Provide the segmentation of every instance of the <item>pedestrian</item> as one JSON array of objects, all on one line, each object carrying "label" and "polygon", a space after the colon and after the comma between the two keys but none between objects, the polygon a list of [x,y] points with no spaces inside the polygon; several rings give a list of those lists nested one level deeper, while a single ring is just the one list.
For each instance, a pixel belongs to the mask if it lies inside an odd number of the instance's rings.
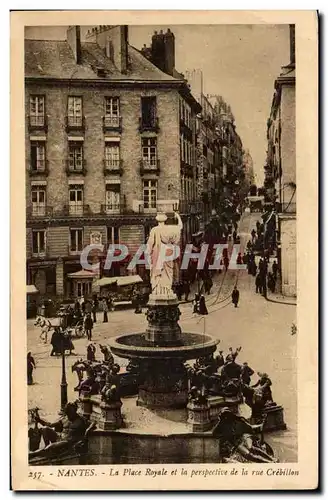
[{"label": "pedestrian", "polygon": [[80,303],[80,307],[82,315],[84,315],[85,311],[85,300],[83,294],[80,298],[79,303]]},{"label": "pedestrian", "polygon": [[233,232],[233,238],[234,244],[236,242],[237,236],[237,232],[235,229]]},{"label": "pedestrian", "polygon": [[252,238],[252,242],[254,243],[256,236],[256,232],[254,228],[253,229],[251,233]]},{"label": "pedestrian", "polygon": [[76,317],[80,317],[81,313],[81,311],[80,304],[78,299],[76,299],[74,305],[74,314]]},{"label": "pedestrian", "polygon": [[87,361],[91,362],[95,362],[96,360],[95,355],[96,351],[96,347],[92,344],[89,344],[87,347]]},{"label": "pedestrian", "polygon": [[106,298],[103,298],[103,323],[107,323],[108,321],[108,309],[109,311],[107,300]]},{"label": "pedestrian", "polygon": [[277,277],[278,271],[278,265],[276,261],[275,259],[272,265],[272,270],[273,276],[276,280]]},{"label": "pedestrian", "polygon": [[241,368],[241,379],[244,384],[249,386],[251,382],[251,377],[254,373],[254,369],[250,368],[247,362],[244,362]]},{"label": "pedestrian", "polygon": [[262,293],[262,279],[260,274],[257,274],[255,281],[256,291],[256,293]]},{"label": "pedestrian", "polygon": [[251,269],[252,269],[251,273],[253,276],[254,278],[256,275],[257,270],[257,266],[255,262],[255,261],[256,260],[252,261],[251,265]]},{"label": "pedestrian", "polygon": [[84,325],[87,337],[87,338],[90,342],[92,339],[92,335],[93,323],[91,315],[92,314],[88,312],[85,316]]},{"label": "pedestrian", "polygon": [[229,267],[229,260],[228,256],[225,256],[224,259],[224,264],[225,270],[227,273],[227,271]]},{"label": "pedestrian", "polygon": [[138,293],[136,293],[135,300],[135,314],[141,314],[142,312],[141,301],[140,297]]},{"label": "pedestrian", "polygon": [[27,357],[27,383],[28,385],[32,385],[33,383],[33,371],[35,368],[36,367],[34,359],[31,353],[32,352],[28,352]]},{"label": "pedestrian", "polygon": [[199,306],[198,313],[201,315],[208,315],[208,311],[207,309],[204,295],[201,295],[199,299]]},{"label": "pedestrian", "polygon": [[240,295],[239,290],[238,290],[236,285],[235,284],[232,294],[232,303],[234,304],[235,308],[238,306],[239,298]]},{"label": "pedestrian", "polygon": [[250,251],[252,248],[252,243],[250,239],[247,243],[247,249]]},{"label": "pedestrian", "polygon": [[93,299],[92,304],[92,311],[93,319],[93,323],[96,323],[97,322],[97,318],[96,315],[98,303],[97,299]]},{"label": "pedestrian", "polygon": [[200,295],[197,293],[194,298],[193,305],[193,313],[198,313],[199,309],[199,303]]},{"label": "pedestrian", "polygon": [[92,310],[92,304],[90,300],[86,300],[85,303],[85,314],[90,314],[91,316]]},{"label": "pedestrian", "polygon": [[241,252],[239,252],[237,258],[237,265],[242,265],[243,263],[243,258],[241,254]]}]

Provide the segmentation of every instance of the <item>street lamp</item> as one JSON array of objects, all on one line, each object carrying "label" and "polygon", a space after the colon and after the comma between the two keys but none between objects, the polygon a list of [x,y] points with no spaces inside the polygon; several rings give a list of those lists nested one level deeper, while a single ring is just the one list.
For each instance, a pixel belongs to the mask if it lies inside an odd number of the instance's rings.
[{"label": "street lamp", "polygon": [[62,368],[61,385],[60,383],[61,391],[61,408],[63,409],[66,405],[68,401],[67,390],[66,368],[65,361],[65,340],[70,336],[65,328],[67,325],[66,318],[65,316],[61,318],[61,326],[62,330],[61,343],[62,366]]}]

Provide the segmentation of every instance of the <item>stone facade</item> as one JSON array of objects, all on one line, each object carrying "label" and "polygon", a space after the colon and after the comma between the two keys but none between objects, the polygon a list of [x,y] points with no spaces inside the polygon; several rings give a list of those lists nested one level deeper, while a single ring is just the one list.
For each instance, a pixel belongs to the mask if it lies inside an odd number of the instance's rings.
[{"label": "stone facade", "polygon": [[[67,274],[80,270],[79,256],[81,245],[77,251],[71,252],[71,230],[81,230],[82,248],[90,243],[90,233],[96,231],[101,233],[101,244],[120,243],[127,245],[131,254],[144,242],[151,226],[155,225],[155,213],[164,209],[170,212],[177,210],[188,213],[188,205],[195,197],[195,177],[194,154],[190,155],[188,174],[190,188],[183,194],[185,173],[182,168],[181,126],[185,127],[181,115],[182,103],[189,110],[190,124],[194,123],[198,105],[182,78],[166,75],[130,46],[128,68],[122,69],[124,52],[122,44],[126,43],[124,29],[112,36],[114,56],[106,48],[107,60],[102,52],[94,52],[105,72],[99,74],[99,67],[91,66],[94,75],[90,75],[90,65],[85,49],[95,50],[95,43],[84,42],[79,53],[72,28],[66,42],[26,40],[26,79],[25,92],[26,114],[26,169],[27,243],[26,250],[28,283],[35,280],[34,266],[54,267],[54,278],[49,281],[45,272],[39,279],[42,294],[69,295],[72,288],[67,285]],[[140,127],[142,98],[155,97],[156,126],[149,130]],[[115,98],[119,104],[119,126],[104,127],[105,101],[109,98]],[[68,97],[81,98],[81,126],[68,128]],[[142,168],[144,140],[156,140],[156,169]],[[105,147],[108,143],[119,147],[119,172],[105,170]],[[69,165],[69,149],[72,144],[83,146],[83,169],[71,173]],[[150,210],[144,202],[144,190],[146,181],[156,184],[156,202]],[[69,189],[74,187],[83,192],[79,213],[71,214]],[[43,101],[43,122],[35,124],[35,110],[30,103],[36,98]],[[101,27],[95,40],[101,49],[111,32],[112,27]],[[66,79],[58,68],[63,63],[72,66],[71,79]],[[47,56],[50,79],[37,72]],[[117,192],[115,205],[105,197],[110,185]],[[64,60],[51,60],[52,54],[57,54],[47,44],[62,52]],[[196,229],[194,221],[186,226],[185,239],[189,239],[192,231]],[[195,135],[188,132],[189,150],[195,151]],[[37,70],[29,58],[37,52],[40,62]],[[106,72],[112,63],[112,58],[115,63],[116,76],[112,80],[110,71]],[[33,165],[41,158],[42,168],[36,170]],[[131,71],[134,75],[133,81],[125,82]],[[121,266],[119,273],[126,274],[125,266]],[[117,76],[117,67],[121,67],[121,74]]]}]

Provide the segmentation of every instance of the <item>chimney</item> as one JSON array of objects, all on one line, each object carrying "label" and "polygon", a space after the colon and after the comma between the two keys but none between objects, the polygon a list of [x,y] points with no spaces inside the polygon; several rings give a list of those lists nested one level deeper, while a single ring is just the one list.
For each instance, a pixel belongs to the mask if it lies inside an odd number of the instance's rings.
[{"label": "chimney", "polygon": [[290,45],[290,65],[295,65],[295,24],[291,24],[290,26],[289,24]]},{"label": "chimney", "polygon": [[151,58],[154,65],[164,72],[165,72],[165,43],[163,31],[159,34],[155,30],[153,37],[152,35],[151,54],[152,54]]},{"label": "chimney", "polygon": [[73,53],[74,57],[75,60],[77,64],[81,64],[82,57],[81,48],[81,43],[80,26],[69,26],[69,27],[67,31],[67,41]]},{"label": "chimney", "polygon": [[166,32],[164,36],[165,56],[165,72],[170,75],[173,76],[173,71],[175,67],[175,39],[174,34],[169,30],[171,29],[167,29],[167,34]]},{"label": "chimney", "polygon": [[119,26],[103,25],[92,29],[87,38],[91,42],[97,43],[98,46],[103,49],[107,57],[114,63],[116,67],[121,73],[126,74],[128,67],[128,26]]}]

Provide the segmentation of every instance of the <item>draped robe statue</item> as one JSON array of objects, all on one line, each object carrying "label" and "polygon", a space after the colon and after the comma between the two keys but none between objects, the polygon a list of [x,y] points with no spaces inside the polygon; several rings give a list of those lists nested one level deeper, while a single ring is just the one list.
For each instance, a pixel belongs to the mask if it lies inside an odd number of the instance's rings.
[{"label": "draped robe statue", "polygon": [[[175,295],[172,290],[172,286],[174,278],[178,278],[178,266],[177,259],[179,256],[179,247],[181,232],[183,225],[180,216],[175,211],[175,216],[178,221],[178,225],[164,225],[168,217],[164,214],[158,214],[156,218],[159,225],[151,229],[147,245],[147,249],[150,260],[150,275],[151,279],[152,295],[166,299],[175,298]],[[164,256],[173,256],[173,260],[165,260]],[[172,248],[165,245],[172,245]]]}]

